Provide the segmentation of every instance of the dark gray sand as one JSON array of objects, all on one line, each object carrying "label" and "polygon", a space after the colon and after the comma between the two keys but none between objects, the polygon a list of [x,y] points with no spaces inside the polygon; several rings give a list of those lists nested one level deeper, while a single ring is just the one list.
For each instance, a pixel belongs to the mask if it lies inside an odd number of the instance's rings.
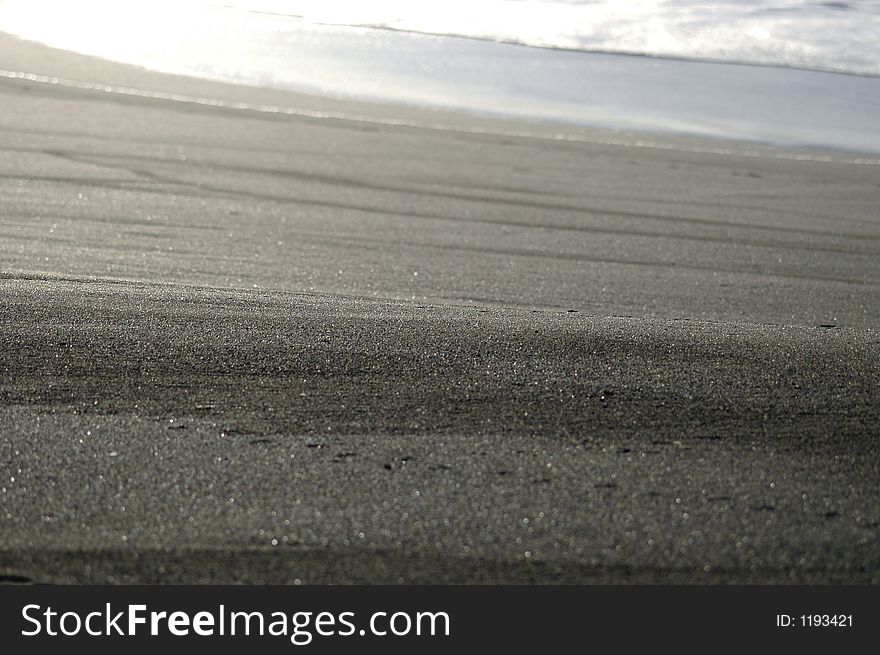
[{"label": "dark gray sand", "polygon": [[[551,127],[341,102],[162,76],[3,39],[8,68],[209,98],[366,115],[381,122],[309,118],[0,77],[0,571],[8,581],[67,582],[879,582],[880,576],[880,170],[855,155],[780,151],[752,146],[638,137],[567,129],[577,141],[553,140]],[[388,124],[391,120],[444,124],[441,130]]]},{"label": "dark gray sand", "polygon": [[10,278],[3,280],[1,458],[15,480],[3,480],[5,570],[39,580],[254,581],[308,582],[406,581],[877,581],[880,502],[877,435],[880,335],[864,331],[603,317],[561,313],[137,284]]}]

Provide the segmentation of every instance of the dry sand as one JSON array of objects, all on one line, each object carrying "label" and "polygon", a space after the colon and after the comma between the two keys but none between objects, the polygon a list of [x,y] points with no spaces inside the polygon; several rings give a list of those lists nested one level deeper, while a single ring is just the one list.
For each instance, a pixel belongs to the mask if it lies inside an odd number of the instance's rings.
[{"label": "dry sand", "polygon": [[[630,135],[346,102],[165,76],[2,38],[5,69],[37,74],[30,79],[0,76],[0,478],[0,568],[9,580],[197,582],[656,582],[876,582],[880,576],[880,365],[880,168],[857,154],[783,151],[752,145]],[[140,89],[149,94],[91,88],[102,84]],[[45,83],[42,74],[89,84]]]}]

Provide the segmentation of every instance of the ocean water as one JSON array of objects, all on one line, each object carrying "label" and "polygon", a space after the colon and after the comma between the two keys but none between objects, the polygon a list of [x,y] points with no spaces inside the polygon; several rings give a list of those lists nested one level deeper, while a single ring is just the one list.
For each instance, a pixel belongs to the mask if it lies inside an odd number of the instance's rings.
[{"label": "ocean water", "polygon": [[542,0],[228,0],[226,8],[302,19],[313,24],[375,27],[432,34],[451,35],[539,47],[765,65],[783,66],[880,76],[880,2],[868,0],[836,1],[770,0]]},{"label": "ocean water", "polygon": [[409,0],[129,0],[0,0],[0,31],[61,48],[167,72],[328,95],[620,129],[667,132],[784,144],[880,152],[880,2],[805,2],[798,0],[647,0]]}]

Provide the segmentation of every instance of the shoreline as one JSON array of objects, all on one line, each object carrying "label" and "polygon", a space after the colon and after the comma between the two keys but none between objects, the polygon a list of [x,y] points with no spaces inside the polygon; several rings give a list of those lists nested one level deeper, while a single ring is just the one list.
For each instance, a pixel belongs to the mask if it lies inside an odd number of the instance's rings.
[{"label": "shoreline", "polygon": [[[880,151],[874,152],[815,146],[791,146],[727,137],[593,127],[549,120],[540,121],[464,110],[446,110],[403,103],[379,103],[362,100],[347,100],[332,96],[305,96],[333,101],[342,100],[360,107],[371,107],[376,114],[307,109],[289,106],[220,100],[212,98],[65,79],[54,76],[0,69],[0,78],[143,99],[164,101],[237,111],[323,120],[334,120],[445,132],[480,135],[546,140],[744,157],[880,166]],[[223,85],[240,86],[285,94],[296,92],[218,81]],[[402,109],[408,109],[424,118],[392,118]],[[445,123],[431,120],[436,116],[451,116]],[[505,130],[505,126],[519,126],[519,128]]]},{"label": "shoreline", "polygon": [[[599,114],[591,120],[547,113],[515,115],[492,107],[445,106],[404,98],[372,98],[317,90],[295,90],[231,79],[166,72],[60,49],[0,32],[0,43],[7,54],[2,77],[110,93],[212,106],[224,106],[241,110],[376,123],[395,126],[525,138],[548,138],[556,140],[761,157],[765,156],[822,161],[847,161],[860,164],[880,165],[880,142],[872,149],[863,142],[829,144],[788,143],[767,139],[774,129],[772,122],[750,134],[726,133],[717,126],[706,131],[694,126],[706,117],[673,114],[663,119],[669,124],[627,124],[622,118],[610,119],[614,112],[628,113],[626,107],[599,109]],[[707,62],[661,58],[657,61],[705,66],[721,65],[749,69],[747,65],[725,62]],[[835,73],[783,67],[776,70],[831,75]],[[629,57],[624,54],[584,53],[606,58]],[[765,109],[754,107],[745,113],[762,113]],[[739,129],[735,115],[729,129]],[[128,83],[133,74],[138,85]]]}]

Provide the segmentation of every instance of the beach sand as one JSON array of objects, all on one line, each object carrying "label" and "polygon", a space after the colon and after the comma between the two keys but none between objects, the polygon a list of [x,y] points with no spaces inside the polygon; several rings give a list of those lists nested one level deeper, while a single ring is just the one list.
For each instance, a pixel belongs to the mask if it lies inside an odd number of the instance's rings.
[{"label": "beach sand", "polygon": [[8,581],[65,582],[877,582],[880,577],[880,365],[880,168],[859,154],[784,150],[749,144],[607,132],[344,101],[162,75],[0,37],[7,74],[0,76],[0,474],[0,569]]}]

